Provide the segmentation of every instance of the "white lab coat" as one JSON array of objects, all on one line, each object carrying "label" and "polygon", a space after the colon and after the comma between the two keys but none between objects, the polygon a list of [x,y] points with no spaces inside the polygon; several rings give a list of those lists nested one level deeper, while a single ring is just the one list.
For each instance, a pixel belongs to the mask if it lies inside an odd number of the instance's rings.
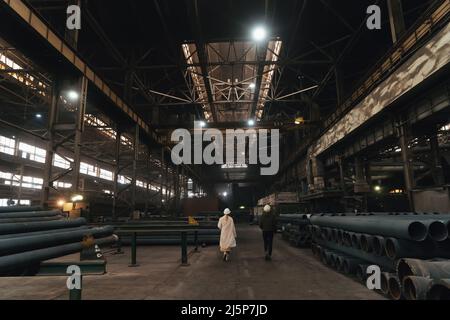
[{"label": "white lab coat", "polygon": [[237,247],[236,246],[236,236],[237,238],[235,226],[232,217],[228,216],[225,215],[219,219],[218,226],[218,227],[221,231],[220,238],[220,250],[223,252],[227,252],[231,250],[231,248]]}]

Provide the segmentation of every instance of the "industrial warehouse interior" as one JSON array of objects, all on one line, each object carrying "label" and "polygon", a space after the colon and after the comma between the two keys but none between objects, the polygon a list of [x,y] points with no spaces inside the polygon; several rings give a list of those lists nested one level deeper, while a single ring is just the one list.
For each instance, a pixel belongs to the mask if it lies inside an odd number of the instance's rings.
[{"label": "industrial warehouse interior", "polygon": [[[178,315],[262,316],[270,314],[270,300],[450,300],[450,0],[144,0],[112,1],[90,0],[0,0],[0,300],[164,300],[185,302]],[[213,309],[197,308],[186,301],[248,301],[248,305]]]}]

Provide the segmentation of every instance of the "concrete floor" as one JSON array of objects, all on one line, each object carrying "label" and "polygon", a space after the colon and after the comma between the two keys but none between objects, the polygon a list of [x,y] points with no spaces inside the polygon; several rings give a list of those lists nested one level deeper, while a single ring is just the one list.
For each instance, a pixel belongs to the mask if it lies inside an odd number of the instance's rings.
[{"label": "concrete floor", "polygon": [[[178,246],[138,247],[138,262],[140,266],[136,268],[129,268],[130,251],[127,247],[123,255],[106,255],[108,262],[108,274],[101,276],[86,276],[83,280],[83,299],[165,299],[214,300],[218,299],[231,300],[241,299],[284,300],[321,299],[341,300],[384,299],[381,295],[369,290],[357,282],[328,268],[313,257],[309,249],[299,249],[291,247],[277,236],[274,246],[274,256],[271,262],[264,261],[261,236],[257,227],[238,226],[238,248],[233,252],[231,262],[225,263],[221,260],[217,247],[213,246],[201,249],[199,253],[191,253],[189,259],[190,266],[184,267],[180,266],[180,250]],[[66,277],[31,277],[29,278],[0,278],[0,299],[68,299],[68,292],[65,286]],[[58,259],[76,261],[77,255]]]}]

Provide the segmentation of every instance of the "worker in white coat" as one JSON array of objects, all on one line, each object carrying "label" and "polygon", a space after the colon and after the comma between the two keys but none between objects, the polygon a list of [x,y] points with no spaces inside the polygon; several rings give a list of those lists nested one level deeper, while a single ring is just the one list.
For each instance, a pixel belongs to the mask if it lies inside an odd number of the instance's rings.
[{"label": "worker in white coat", "polygon": [[220,251],[223,252],[223,261],[229,261],[229,255],[232,249],[232,248],[236,247],[236,238],[237,236],[233,218],[230,216],[231,212],[228,208],[224,210],[224,216],[220,218],[218,223],[218,227],[221,231],[220,238]]}]

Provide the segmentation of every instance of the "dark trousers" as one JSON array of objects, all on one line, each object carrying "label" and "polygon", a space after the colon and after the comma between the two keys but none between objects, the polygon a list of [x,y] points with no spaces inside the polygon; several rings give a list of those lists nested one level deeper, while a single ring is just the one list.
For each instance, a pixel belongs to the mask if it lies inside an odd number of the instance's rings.
[{"label": "dark trousers", "polygon": [[267,253],[270,257],[272,255],[272,251],[274,232],[272,231],[263,231],[264,248],[266,255]]}]

